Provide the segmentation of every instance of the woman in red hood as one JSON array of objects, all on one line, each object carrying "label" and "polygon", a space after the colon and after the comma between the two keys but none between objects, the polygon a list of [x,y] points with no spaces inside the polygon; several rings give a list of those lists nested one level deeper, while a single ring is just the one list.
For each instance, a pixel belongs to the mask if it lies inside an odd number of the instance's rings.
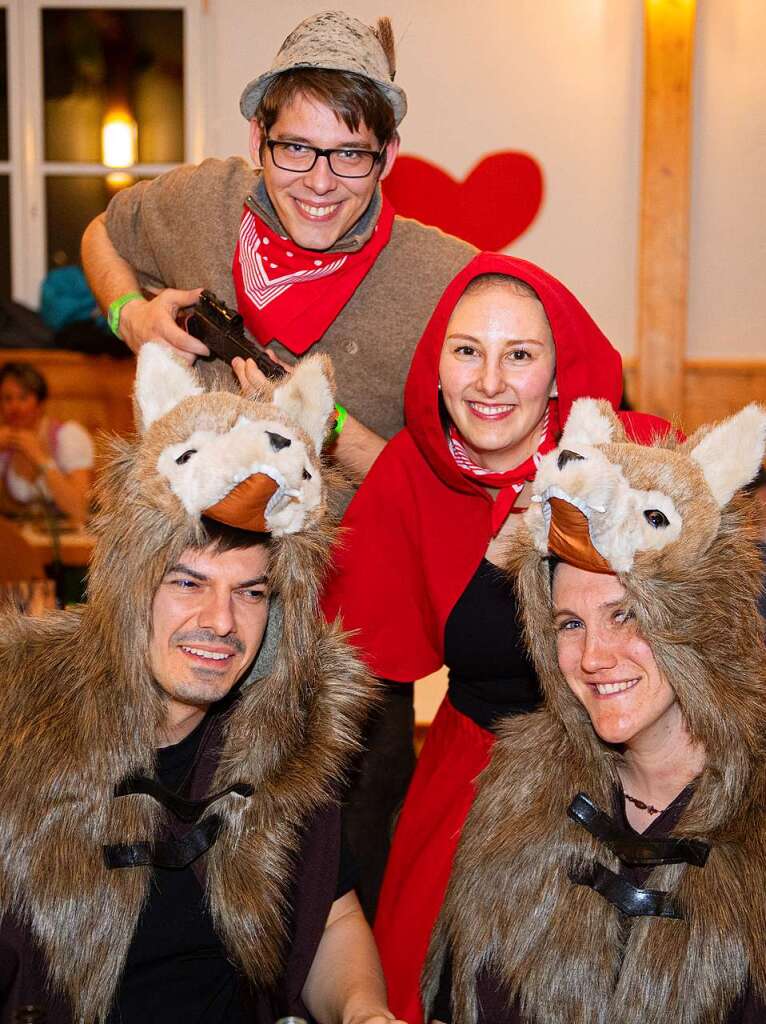
[{"label": "woman in red hood", "polygon": [[[580,397],[605,398],[617,409],[622,393],[621,358],[579,302],[561,283],[533,264],[508,256],[482,253],[463,269],[446,289],[415,352],[405,391],[406,427],[385,447],[347,511],[343,539],[326,593],[325,612],[331,619],[339,613],[373,672],[383,679],[407,684],[448,665],[449,691],[431,727],[396,830],[379,903],[375,930],[394,1012],[412,1024],[420,1022],[419,979],[431,931],[444,894],[459,833],[473,797],[473,780],[486,765],[497,718],[535,709],[541,693],[520,634],[513,591],[495,567],[500,550],[511,541],[540,457],[554,447],[573,402]],[[669,428],[665,421],[639,414],[623,414],[633,439],[647,442]]]}]

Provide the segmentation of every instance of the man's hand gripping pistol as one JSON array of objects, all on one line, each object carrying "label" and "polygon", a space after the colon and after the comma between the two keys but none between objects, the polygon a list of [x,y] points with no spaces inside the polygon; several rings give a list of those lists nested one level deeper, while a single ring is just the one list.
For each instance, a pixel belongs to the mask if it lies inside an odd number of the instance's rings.
[{"label": "man's hand gripping pistol", "polygon": [[253,359],[260,371],[269,379],[277,379],[285,375],[286,371],[266,355],[265,351],[246,338],[242,316],[218,300],[210,291],[203,290],[197,304],[182,310],[178,318],[179,325],[190,334],[204,343],[213,355],[230,365],[234,357],[238,356],[244,359]]}]

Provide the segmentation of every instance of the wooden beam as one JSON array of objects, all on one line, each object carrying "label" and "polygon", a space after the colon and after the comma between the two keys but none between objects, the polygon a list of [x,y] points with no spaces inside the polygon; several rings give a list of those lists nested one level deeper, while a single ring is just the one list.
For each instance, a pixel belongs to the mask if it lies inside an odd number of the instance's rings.
[{"label": "wooden beam", "polygon": [[[684,368],[683,393],[685,397],[682,416],[679,410],[675,419],[679,426],[688,434],[703,424],[719,420],[733,414],[749,403],[755,401],[766,405],[766,359],[687,359]],[[638,364],[637,360],[629,358],[623,362],[627,399],[636,409],[640,407],[637,398]],[[732,348],[736,348],[736,339],[732,339]]]},{"label": "wooden beam", "polygon": [[638,408],[671,418],[683,414],[684,361],[686,348],[690,174],[691,96],[695,6],[694,0],[645,0],[645,58],[643,159],[640,228],[638,311]]}]

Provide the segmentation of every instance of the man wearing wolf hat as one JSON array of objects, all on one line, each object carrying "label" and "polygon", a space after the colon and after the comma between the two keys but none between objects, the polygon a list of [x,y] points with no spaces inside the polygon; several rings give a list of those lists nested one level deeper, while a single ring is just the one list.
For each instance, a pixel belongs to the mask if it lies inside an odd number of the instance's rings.
[{"label": "man wearing wolf hat", "polygon": [[391,1020],[375,949],[342,854],[336,788],[353,750],[370,691],[365,674],[335,629],[317,614],[317,590],[329,544],[318,453],[334,406],[331,374],[322,357],[310,357],[294,374],[253,402],[233,393],[204,393],[194,372],[166,346],[151,344],[140,352],[136,388],[140,440],[117,442],[100,484],[100,511],[87,606],[36,620],[5,610],[0,628],[0,1021],[43,1020],[48,1024],[230,1024],[273,1021],[289,1012],[329,1022],[381,1024]]},{"label": "man wearing wolf hat", "polygon": [[[148,339],[162,338],[191,358],[208,350],[174,323],[178,308],[194,302],[202,285],[241,313],[252,338],[289,363],[311,350],[332,356],[342,408],[333,433],[332,453],[350,477],[361,479],[387,440],[403,426],[403,390],[412,352],[447,282],[475,255],[472,247],[433,228],[396,216],[378,184],[392,169],[399,148],[397,129],[407,109],[405,92],[394,82],[395,52],[391,23],[384,17],[373,28],[339,11],[307,17],[284,41],[271,68],[244,87],[239,107],[250,123],[250,149],[258,171],[237,157],[184,167],[117,193],[105,214],[93,221],[83,240],[83,262],[92,287],[113,326],[135,352]],[[349,804],[349,839],[358,857],[361,901],[371,917],[386,858],[392,813],[401,804],[414,764],[412,686],[389,688],[366,743],[372,752]],[[256,364],[234,361],[243,382],[262,383]],[[138,291],[140,284],[160,293],[149,302]]]},{"label": "man wearing wolf hat", "polygon": [[[284,41],[271,68],[251,81],[241,94],[240,109],[250,123],[250,151],[258,171],[237,157],[184,167],[118,193],[107,210],[85,232],[82,259],[92,287],[113,326],[135,352],[145,340],[162,338],[192,358],[208,351],[173,322],[178,308],[194,302],[202,285],[239,310],[254,340],[289,363],[311,349],[332,356],[340,399],[350,414],[338,423],[334,455],[352,477],[362,478],[386,440],[403,426],[402,393],[412,351],[444,287],[474,253],[471,245],[397,215],[378,185],[391,172],[399,147],[397,128],[408,108],[405,93],[395,81],[395,49],[391,23],[382,17],[374,28],[339,11],[307,17]],[[139,284],[160,292],[151,302],[140,297]]]}]

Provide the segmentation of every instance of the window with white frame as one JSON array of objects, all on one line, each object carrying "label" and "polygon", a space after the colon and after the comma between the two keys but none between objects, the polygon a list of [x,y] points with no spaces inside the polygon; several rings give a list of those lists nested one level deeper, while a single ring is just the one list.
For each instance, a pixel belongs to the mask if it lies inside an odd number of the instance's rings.
[{"label": "window with white frame", "polygon": [[201,0],[106,0],[90,5],[70,0],[0,0],[0,10],[5,15],[2,53],[8,56],[6,120],[0,110],[0,146],[9,139],[5,153],[0,147],[0,232],[4,227],[3,210],[10,211],[11,226],[7,277],[14,298],[36,307],[41,282],[50,268],[79,262],[80,235],[89,221],[104,209],[116,190],[143,178],[152,177],[184,161],[199,159],[201,145],[198,111],[201,85],[198,75],[188,75],[189,66],[198,66]]}]

